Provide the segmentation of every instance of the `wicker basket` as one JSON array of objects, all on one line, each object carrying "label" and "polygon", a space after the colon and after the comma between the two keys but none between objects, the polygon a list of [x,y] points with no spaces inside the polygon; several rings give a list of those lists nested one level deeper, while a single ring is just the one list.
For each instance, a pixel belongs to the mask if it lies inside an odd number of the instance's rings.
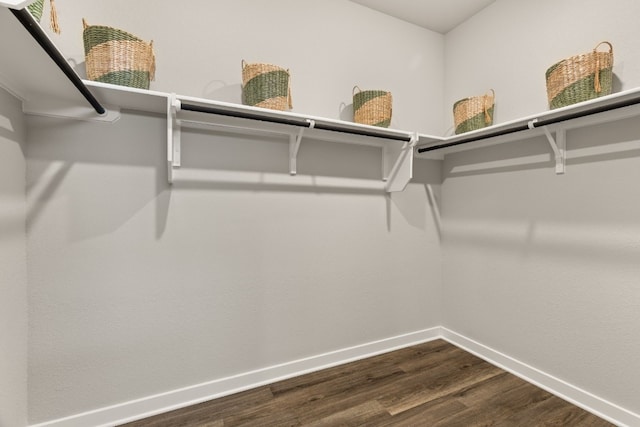
[{"label": "wicker basket", "polygon": [[40,22],[43,12],[44,4],[44,0],[37,0],[27,6],[27,8],[36,20],[36,21]]},{"label": "wicker basket", "polygon": [[[37,22],[40,22],[42,17],[44,6],[44,0],[37,0],[27,6],[27,8]],[[60,35],[61,31],[59,27],[57,13],[54,0],[50,0],[50,28],[56,33]]]},{"label": "wicker basket", "polygon": [[480,96],[476,96],[462,99],[454,103],[453,109],[455,128],[455,134],[459,134],[493,125],[495,93],[491,88],[490,93]]},{"label": "wicker basket", "polygon": [[392,95],[390,92],[381,90],[368,90],[362,91],[357,85],[353,89],[353,100],[354,122],[367,125],[371,125],[385,128],[390,127],[392,115]]},{"label": "wicker basket", "polygon": [[[546,72],[546,82],[549,105],[551,109],[562,107],[606,95],[612,93],[613,67],[613,46],[608,41],[603,41],[596,46],[592,52],[567,58],[551,66]],[[598,52],[597,49],[603,45],[608,45],[609,52]]]},{"label": "wicker basket", "polygon": [[148,43],[127,32],[107,26],[91,26],[83,19],[84,30],[83,35],[85,54],[87,78],[96,81],[137,88],[148,89],[151,81],[155,79],[155,58],[152,41]]},{"label": "wicker basket", "polygon": [[243,103],[247,105],[278,110],[287,110],[292,108],[292,100],[290,84],[290,74],[289,70],[275,65],[264,63],[248,63],[242,59],[242,81],[243,79],[242,91]]}]

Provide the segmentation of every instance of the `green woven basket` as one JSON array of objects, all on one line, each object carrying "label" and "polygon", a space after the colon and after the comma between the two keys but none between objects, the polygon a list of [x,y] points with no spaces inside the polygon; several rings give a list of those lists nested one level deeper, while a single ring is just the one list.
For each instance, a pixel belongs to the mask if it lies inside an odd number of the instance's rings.
[{"label": "green woven basket", "polygon": [[[28,10],[37,22],[40,23],[43,14],[44,6],[44,0],[37,0],[27,6]],[[57,13],[54,0],[50,0],[50,27],[54,33],[60,34],[60,30]]]},{"label": "green woven basket", "polygon": [[491,88],[490,93],[480,96],[476,96],[462,99],[454,103],[453,109],[455,128],[455,134],[459,134],[493,125],[493,121],[495,100],[495,92]]},{"label": "green woven basket", "polygon": [[129,33],[118,29],[106,26],[89,26],[83,18],[84,31],[83,36],[85,55],[85,64],[88,79],[101,82],[137,88],[148,89],[151,81],[155,79],[155,58],[152,41],[148,43]]},{"label": "green woven basket", "polygon": [[392,96],[391,92],[380,90],[366,90],[362,91],[357,85],[353,89],[353,100],[354,122],[357,123],[387,128],[390,126],[392,117]]},{"label": "green woven basket", "polygon": [[[559,108],[603,96],[611,94],[613,78],[613,46],[608,41],[603,41],[596,46],[593,51],[586,54],[578,55],[562,60],[548,68],[545,74],[546,80],[548,101],[551,109]],[[598,52],[597,49],[602,45],[608,45],[609,52]]]},{"label": "green woven basket", "polygon": [[43,12],[44,4],[44,0],[36,0],[36,1],[28,5],[27,8],[36,20],[36,21],[40,22]]},{"label": "green woven basket", "polygon": [[264,63],[248,63],[242,59],[242,78],[243,82],[242,91],[243,103],[247,105],[278,110],[287,110],[292,108],[292,98],[290,84],[291,79],[289,70],[275,65]]}]

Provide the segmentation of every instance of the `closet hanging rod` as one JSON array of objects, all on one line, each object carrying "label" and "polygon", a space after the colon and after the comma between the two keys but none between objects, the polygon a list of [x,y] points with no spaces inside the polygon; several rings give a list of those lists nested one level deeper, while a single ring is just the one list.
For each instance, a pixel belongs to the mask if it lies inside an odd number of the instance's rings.
[{"label": "closet hanging rod", "polygon": [[[180,106],[181,110],[211,114],[247,119],[256,120],[280,124],[309,128],[311,127],[311,122],[305,118],[289,118],[268,116],[257,113],[225,109],[221,107],[196,105],[182,102]],[[393,135],[366,129],[355,129],[332,124],[321,123],[314,119],[314,129],[331,131],[355,135],[381,138],[406,142],[411,141],[411,135]]]},{"label": "closet hanging rod", "polygon": [[640,104],[640,96],[636,96],[631,98],[611,103],[593,107],[582,111],[574,112],[570,112],[553,118],[538,120],[539,119],[527,120],[526,123],[503,129],[499,129],[476,136],[471,136],[453,141],[426,147],[418,148],[416,152],[422,153],[451,147],[496,137],[515,133],[535,128],[539,128],[579,118]]},{"label": "closet hanging rod", "polygon": [[91,105],[100,116],[106,114],[106,110],[93,95],[84,84],[80,78],[71,67],[59,51],[53,44],[40,26],[26,9],[9,9],[12,13],[56,64],[83,96]]}]

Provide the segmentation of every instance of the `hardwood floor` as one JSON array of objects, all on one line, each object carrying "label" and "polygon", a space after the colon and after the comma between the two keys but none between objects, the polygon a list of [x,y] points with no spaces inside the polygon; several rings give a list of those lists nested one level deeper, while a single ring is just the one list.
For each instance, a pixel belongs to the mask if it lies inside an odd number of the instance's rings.
[{"label": "hardwood floor", "polygon": [[438,340],[284,381],[127,424],[127,427],[151,427],[308,426],[580,426],[610,426],[613,425],[442,340]]}]

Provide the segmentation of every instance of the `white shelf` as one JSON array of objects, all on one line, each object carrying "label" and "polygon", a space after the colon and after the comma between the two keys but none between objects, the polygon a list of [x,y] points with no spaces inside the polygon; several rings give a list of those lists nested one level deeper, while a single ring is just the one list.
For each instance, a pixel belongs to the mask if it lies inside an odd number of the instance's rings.
[{"label": "white shelf", "polygon": [[167,102],[171,94],[161,92],[120,86],[87,80],[83,80],[83,82],[95,96],[107,109],[119,111],[120,109],[124,109],[163,114],[166,114]]},{"label": "white shelf", "polygon": [[[297,174],[296,157],[302,136],[316,140],[380,147],[383,149],[383,165],[382,176],[388,191],[402,191],[412,176],[413,159],[412,146],[419,143],[424,144],[444,141],[441,137],[399,130],[376,127],[320,117],[260,108],[218,101],[125,87],[84,80],[85,84],[108,109],[125,109],[159,113],[167,113],[172,125],[169,129],[170,134],[180,127],[195,127],[244,134],[278,134],[289,139],[290,147],[290,168],[289,173],[293,175]],[[168,143],[169,180],[173,181],[173,176],[180,167],[181,144],[171,134]],[[179,105],[184,103],[218,111],[221,114],[207,114],[183,110],[178,107],[173,113],[167,105],[173,97]],[[280,122],[313,123],[313,127],[301,127],[294,124],[272,123],[270,119]],[[362,135],[358,133],[372,133],[378,136]]]},{"label": "white shelf", "polygon": [[[329,119],[263,109],[171,94],[79,80],[77,74],[68,67],[60,51],[40,29],[30,16],[21,16],[24,26],[8,8],[22,8],[24,2],[8,2],[0,2],[0,27],[3,33],[0,39],[0,55],[6,59],[0,66],[0,85],[21,100],[24,113],[50,116],[112,122],[119,118],[121,109],[167,114],[168,144],[168,178],[171,183],[175,174],[180,168],[181,135],[180,128],[184,126],[206,126],[213,132],[220,128],[237,132],[253,134],[259,133],[282,134],[290,143],[290,174],[295,175],[297,155],[303,136],[321,140],[381,147],[383,154],[382,177],[387,191],[402,191],[412,177],[413,148],[419,140],[417,134],[398,130],[386,129]],[[182,103],[215,111],[215,115],[182,111]],[[93,97],[108,110],[103,114],[98,114],[95,110],[102,111],[101,105],[90,106],[88,100]],[[51,58],[56,58],[60,67]]]},{"label": "white shelf", "polygon": [[[89,81],[80,82],[73,70],[66,76],[12,14],[8,7],[20,8],[29,2],[0,0],[0,26],[4,35],[0,38],[0,55],[7,59],[0,66],[0,85],[23,101],[24,113],[66,117],[88,120],[114,121],[119,118],[120,108],[167,115],[168,137],[167,145],[168,175],[170,183],[180,167],[181,128],[185,126],[200,126],[215,132],[220,130],[248,134],[277,134],[287,138],[290,146],[290,174],[297,174],[297,153],[303,139],[309,139],[380,147],[383,152],[382,178],[387,191],[402,191],[411,179],[414,157],[443,159],[446,154],[519,140],[529,137],[545,135],[555,155],[557,173],[564,173],[564,144],[566,130],[640,115],[640,88],[617,93],[582,103],[514,120],[456,136],[440,137],[401,130],[381,128],[325,118],[272,110],[154,91],[137,89]],[[107,108],[107,113],[99,116],[87,101],[92,95]],[[58,49],[51,43],[52,48],[63,68],[67,68]],[[431,150],[418,155],[421,149]],[[77,87],[69,80],[76,79]],[[78,89],[85,91],[86,99]],[[27,25],[30,31],[35,27]]]},{"label": "white shelf", "polygon": [[[442,159],[447,154],[481,148],[487,146],[517,141],[526,138],[545,135],[554,149],[555,138],[551,134],[561,135],[568,130],[596,124],[610,122],[640,115],[640,88],[635,88],[569,106],[556,109],[502,123],[462,134],[423,143],[418,143],[416,149],[416,156],[422,158],[429,158]],[[423,153],[418,153],[421,148],[435,148],[441,146],[447,146]]]},{"label": "white shelf", "polygon": [[171,95],[168,105],[168,174],[170,183],[181,166],[181,128],[185,126],[204,126],[215,131],[216,129],[247,134],[263,133],[281,135],[289,141],[289,174],[297,175],[297,154],[303,139],[317,140],[380,147],[382,151],[383,161],[381,178],[386,182],[385,190],[391,192],[402,191],[411,179],[413,172],[413,148],[419,140],[418,134],[399,130],[381,128],[319,117],[265,109],[197,98],[175,95]]},{"label": "white shelf", "polygon": [[[181,129],[185,127],[197,127],[207,129],[211,132],[229,132],[250,135],[280,135],[290,143],[290,167],[288,172],[292,175],[297,174],[297,153],[302,141],[308,139],[378,147],[382,149],[383,161],[381,179],[386,182],[385,189],[391,192],[403,190],[412,177],[413,159],[413,148],[417,142],[430,142],[441,138],[399,130],[375,127],[320,117],[260,108],[206,99],[132,88],[90,81],[83,82],[115,118],[120,109],[167,114],[168,134],[167,148],[168,178],[171,183],[180,171],[182,146]],[[191,109],[202,109],[202,111],[191,111]],[[189,106],[189,110],[182,106]]]},{"label": "white shelf", "polygon": [[35,0],[4,0],[0,1],[0,6],[3,6],[8,8],[19,9],[25,8],[28,5],[34,1]]},{"label": "white shelf", "polygon": [[0,38],[0,55],[3,59],[0,65],[0,86],[4,88],[23,101],[27,106],[36,105],[54,100],[64,103],[85,106],[86,102],[82,96],[69,80],[6,7],[0,7],[0,27],[2,36]]}]

